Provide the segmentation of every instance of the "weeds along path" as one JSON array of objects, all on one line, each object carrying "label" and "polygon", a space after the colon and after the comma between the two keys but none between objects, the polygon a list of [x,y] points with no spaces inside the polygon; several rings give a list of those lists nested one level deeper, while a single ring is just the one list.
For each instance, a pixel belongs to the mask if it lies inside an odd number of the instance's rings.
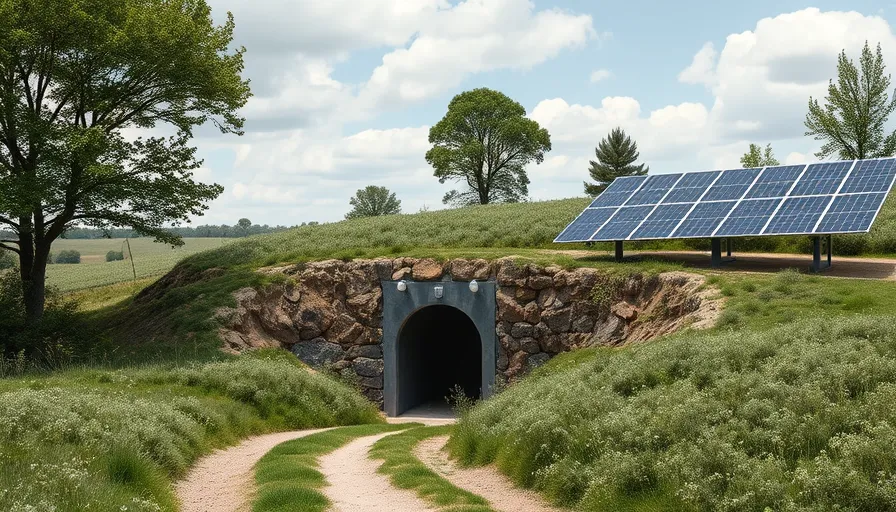
[{"label": "weeds along path", "polygon": [[370,459],[367,454],[375,442],[393,433],[387,433],[359,438],[319,459],[319,470],[325,477],[328,484],[321,492],[332,502],[332,510],[338,512],[382,512],[411,511],[430,512],[436,510],[418,496],[412,491],[399,489],[392,486],[388,476],[376,472],[382,462]]},{"label": "weeds along path", "polygon": [[242,512],[251,510],[251,501],[255,486],[253,468],[257,461],[270,450],[281,443],[329,429],[314,429],[309,430],[284,432],[251,437],[236,446],[216,451],[198,460],[186,477],[175,485],[176,494],[181,504],[181,512]]},{"label": "weeds along path", "polygon": [[515,487],[509,479],[491,466],[472,468],[461,468],[451,461],[443,449],[449,436],[440,436],[422,440],[414,450],[414,455],[431,469],[454,485],[488,500],[494,510],[504,512],[559,512],[563,510],[549,505],[535,492]]}]

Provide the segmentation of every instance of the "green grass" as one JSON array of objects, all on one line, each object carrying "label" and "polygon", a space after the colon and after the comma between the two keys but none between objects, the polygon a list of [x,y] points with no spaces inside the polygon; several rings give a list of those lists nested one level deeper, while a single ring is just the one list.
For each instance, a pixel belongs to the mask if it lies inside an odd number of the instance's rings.
[{"label": "green grass", "polygon": [[325,478],[318,470],[318,458],[347,444],[355,438],[402,430],[420,424],[408,424],[378,425],[363,425],[338,428],[282,443],[266,454],[255,466],[255,478],[258,488],[252,507],[254,512],[322,512],[329,508],[330,503],[320,491],[326,484]]},{"label": "green grass", "polygon": [[145,288],[157,280],[157,277],[150,277],[134,281],[128,281],[74,291],[67,293],[66,297],[75,301],[78,303],[79,310],[86,312],[95,311],[117,305],[135,296]]},{"label": "green grass", "polygon": [[707,511],[724,510],[896,510],[896,322],[893,316],[822,315],[788,322],[778,327],[763,328],[762,314],[744,314],[746,328],[721,328],[705,333],[685,332],[642,345],[619,349],[587,349],[560,355],[522,382],[474,408],[456,427],[449,448],[465,464],[495,463],[518,484],[537,489],[553,502],[580,510],[634,511],[651,510]]},{"label": "green grass", "polygon": [[133,253],[133,269],[130,260],[106,262],[104,257],[108,251],[121,251],[124,243],[124,239],[59,239],[52,244],[52,253],[57,254],[62,250],[78,250],[82,255],[81,264],[71,265],[50,264],[47,269],[47,283],[65,292],[132,281],[134,269],[138,279],[159,276],[166,273],[185,257],[206,250],[221,247],[231,242],[231,239],[213,238],[184,238],[185,245],[174,249],[167,245],[153,242],[151,238],[129,239]]},{"label": "green grass", "polygon": [[421,497],[433,504],[437,509],[450,510],[454,512],[489,512],[493,510],[485,499],[455,486],[430,469],[413,455],[413,449],[420,441],[436,436],[445,435],[451,433],[452,425],[433,427],[419,427],[381,439],[374,444],[370,452],[370,458],[384,461],[378,472],[389,476],[393,485],[399,488],[413,490]]},{"label": "green grass", "polygon": [[350,388],[324,376],[310,373],[286,352],[264,351],[224,361],[183,366],[161,365],[110,371],[85,369],[16,379],[0,379],[0,510],[16,511],[37,510],[77,511],[84,510],[177,510],[170,481],[184,475],[193,460],[214,448],[231,444],[248,435],[279,430],[379,422],[383,421],[375,407]]},{"label": "green grass", "polygon": [[714,274],[707,277],[707,285],[717,287],[726,304],[718,326],[725,329],[742,329],[754,331],[786,324],[801,319],[816,317],[840,317],[858,314],[873,315],[896,315],[896,283],[889,281],[842,279],[799,273],[793,270],[784,270],[772,275]]}]

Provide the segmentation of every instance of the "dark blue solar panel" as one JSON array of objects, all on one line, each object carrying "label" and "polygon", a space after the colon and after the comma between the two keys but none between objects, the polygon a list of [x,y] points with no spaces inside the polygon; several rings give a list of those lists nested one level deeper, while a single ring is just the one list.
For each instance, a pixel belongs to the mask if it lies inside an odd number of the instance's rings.
[{"label": "dark blue solar panel", "polygon": [[663,204],[696,202],[713,182],[721,173],[721,171],[712,171],[710,172],[698,172],[685,174],[662,201]]},{"label": "dark blue solar panel", "polygon": [[641,188],[624,204],[628,206],[654,204],[660,203],[660,201],[678,180],[682,174],[666,174],[650,176]]},{"label": "dark blue solar panel", "polygon": [[684,203],[682,204],[659,205],[632,235],[631,239],[648,239],[665,238],[671,235],[672,231],[685,216],[692,207],[694,203]]},{"label": "dark blue solar panel", "polygon": [[722,175],[719,179],[709,190],[702,200],[707,201],[740,199],[751,185],[762,169],[733,169],[724,171]]},{"label": "dark blue solar panel", "polygon": [[625,207],[618,209],[617,213],[590,239],[594,241],[602,240],[607,241],[626,239],[645,218],[650,214],[654,207],[652,206],[636,206],[634,207]]},{"label": "dark blue solar panel", "polygon": [[896,160],[892,159],[883,159],[879,160],[865,160],[857,162],[850,175],[847,179],[839,193],[852,193],[885,192],[889,190],[896,172]]},{"label": "dark blue solar panel", "polygon": [[621,206],[632,194],[648,176],[637,176],[633,177],[616,178],[590,205],[591,208],[616,206]]},{"label": "dark blue solar panel", "polygon": [[805,165],[794,165],[790,166],[767,167],[759,177],[756,183],[749,191],[746,198],[763,198],[782,197],[786,195],[800,175],[806,167]]},{"label": "dark blue solar panel", "polygon": [[817,233],[827,233],[844,232],[867,231],[870,227],[874,217],[886,197],[886,193],[867,193],[841,196],[836,197],[816,230]]},{"label": "dark blue solar panel", "polygon": [[697,238],[713,236],[734,236],[863,232],[869,229],[896,177],[896,158],[817,163],[806,166],[778,166],[761,169],[745,169],[619,178],[592,204],[599,208],[591,208],[574,221],[558,236],[557,241],[581,241],[676,238]]},{"label": "dark blue solar panel", "polygon": [[597,209],[587,209],[556,238],[555,242],[587,241],[616,210],[616,208],[599,208]]},{"label": "dark blue solar panel", "polygon": [[811,233],[831,199],[831,196],[816,196],[812,197],[787,197],[778,212],[774,216],[763,234],[784,234]]},{"label": "dark blue solar panel", "polygon": [[710,236],[719,225],[734,205],[736,201],[722,201],[724,202],[699,203],[679,227],[672,235],[675,237],[703,237]]},{"label": "dark blue solar panel", "polygon": [[717,236],[731,236],[759,234],[782,200],[781,198],[771,199],[743,200],[732,212],[715,234]]},{"label": "dark blue solar panel", "polygon": [[811,164],[803,175],[799,180],[789,196],[797,196],[827,194],[832,194],[836,192],[847,173],[852,166],[852,161],[848,162],[836,162],[815,164]]}]

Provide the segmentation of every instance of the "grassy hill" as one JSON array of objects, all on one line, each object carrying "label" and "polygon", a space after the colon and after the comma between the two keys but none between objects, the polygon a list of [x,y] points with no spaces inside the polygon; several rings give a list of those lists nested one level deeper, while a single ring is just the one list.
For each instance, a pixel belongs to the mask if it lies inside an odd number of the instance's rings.
[{"label": "grassy hill", "polygon": [[896,511],[896,283],[864,282],[785,273],[772,277],[727,277],[716,280],[730,303],[716,329],[705,333],[685,332],[645,344],[619,349],[585,349],[561,355],[515,386],[474,408],[460,423],[450,443],[451,451],[466,464],[494,463],[520,485],[538,489],[555,502],[577,510],[614,511],[835,511]]}]

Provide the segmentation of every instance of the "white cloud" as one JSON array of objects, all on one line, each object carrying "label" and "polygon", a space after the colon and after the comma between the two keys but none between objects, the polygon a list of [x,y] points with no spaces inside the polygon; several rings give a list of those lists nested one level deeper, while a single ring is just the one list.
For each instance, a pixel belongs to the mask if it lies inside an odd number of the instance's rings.
[{"label": "white cloud", "polygon": [[613,73],[606,69],[599,69],[594,71],[590,75],[590,83],[596,83],[612,77]]},{"label": "white cloud", "polygon": [[693,84],[703,84],[709,86],[714,86],[716,79],[715,68],[717,53],[712,42],[707,42],[694,57],[691,64],[679,74],[678,78],[681,82]]},{"label": "white cloud", "polygon": [[[803,124],[809,96],[824,98],[829,78],[836,76],[836,57],[843,48],[856,61],[866,38],[873,45],[880,40],[885,57],[896,54],[896,37],[885,20],[875,16],[864,16],[855,12],[824,12],[811,8],[758,21],[754,30],[728,36],[721,52],[710,42],[705,44],[678,76],[680,82],[706,86],[713,96],[712,105],[686,102],[643,113],[638,99],[628,97],[606,97],[597,106],[570,104],[560,98],[542,100],[529,115],[550,131],[555,146],[553,166],[545,176],[585,176],[586,166],[578,156],[593,155],[594,146],[615,126],[621,126],[638,143],[642,160],[650,165],[653,173],[739,166],[739,160],[750,143],[771,143],[777,151],[786,151],[785,163],[813,162],[817,142],[805,137]],[[533,189],[542,187],[537,168],[531,167]]]},{"label": "white cloud", "polygon": [[408,48],[399,48],[385,55],[359,94],[360,103],[366,110],[419,101],[457,87],[468,74],[501,69],[528,69],[555,56],[563,49],[580,46],[596,35],[589,15],[574,15],[557,9],[536,11],[531,0],[467,0],[434,15],[435,23],[422,29]]},{"label": "white cloud", "polygon": [[828,80],[836,75],[837,56],[844,48],[850,58],[856,60],[865,41],[881,43],[885,56],[896,54],[896,38],[885,20],[876,16],[865,16],[857,12],[821,11],[815,7],[759,20],[754,30],[729,35],[723,48],[716,58],[709,43],[699,51],[691,65],[680,74],[679,80],[691,83],[702,83],[709,86],[715,98],[712,114],[713,121],[720,135],[732,138],[760,136],[769,139],[779,139],[802,136],[804,132],[803,122],[809,97],[823,98],[826,94]]},{"label": "white cloud", "polygon": [[[351,3],[346,0],[295,3],[276,0],[249,4],[232,0],[217,0],[214,5],[234,10],[237,21],[236,41],[250,48],[247,58],[247,72],[253,79],[254,96],[243,111],[253,129],[266,131],[365,120],[391,108],[403,108],[453,89],[471,74],[502,69],[527,70],[552,58],[565,49],[583,46],[588,40],[610,37],[605,33],[598,36],[589,15],[578,15],[557,9],[536,10],[532,0],[466,0],[452,5],[443,0],[424,0],[409,2],[378,0]],[[385,53],[380,63],[363,83],[349,84],[333,78],[334,65],[343,61],[352,50],[386,45],[392,49]]]},{"label": "white cloud", "polygon": [[211,169],[207,167],[200,167],[193,170],[192,175],[193,179],[200,183],[209,184],[214,183],[213,173]]}]

